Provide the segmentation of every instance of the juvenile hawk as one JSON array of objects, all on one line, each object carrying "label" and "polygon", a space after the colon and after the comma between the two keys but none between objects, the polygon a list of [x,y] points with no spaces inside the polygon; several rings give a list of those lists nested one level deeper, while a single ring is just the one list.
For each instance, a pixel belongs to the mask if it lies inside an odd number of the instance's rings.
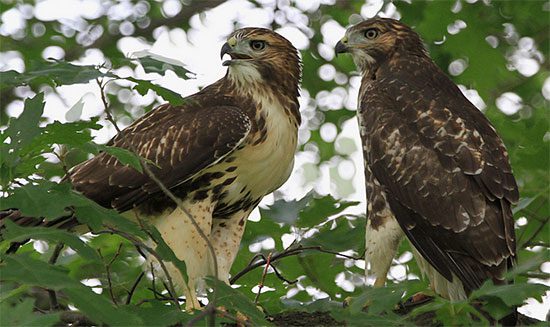
[{"label": "juvenile hawk", "polygon": [[459,89],[431,60],[418,34],[404,24],[392,19],[373,18],[351,27],[336,47],[336,53],[349,52],[363,76],[360,88],[358,116],[364,153],[367,200],[366,260],[370,262],[376,286],[384,285],[387,273],[404,232],[417,251],[416,256],[423,273],[428,276],[432,287],[437,293],[452,300],[464,299],[487,279],[503,284],[503,275],[514,263],[516,251],[514,228],[511,205],[518,201],[518,189],[510,167],[508,155],[504,145],[486,117],[463,95]]},{"label": "juvenile hawk", "polygon": [[[157,107],[139,119],[110,141],[109,145],[129,149],[159,166],[151,166],[152,171],[181,201],[208,236],[216,252],[219,270],[218,278],[228,282],[230,268],[236,256],[248,216],[264,196],[279,188],[288,178],[292,170],[297,142],[297,133],[301,120],[298,101],[301,66],[297,51],[287,39],[265,28],[243,28],[232,33],[221,49],[221,57],[227,54],[232,58],[222,63],[228,67],[226,75],[215,83],[184,99],[184,104],[179,106],[165,104]],[[74,188],[99,204],[127,214],[130,219],[138,215],[154,224],[178,258],[186,262],[189,281],[186,288],[181,275],[173,265],[167,265],[176,284],[185,292],[187,309],[200,307],[194,291],[203,276],[213,274],[210,255],[205,243],[182,210],[159,189],[158,185],[147,176],[120,162],[105,152],[75,167],[70,174]]]}]

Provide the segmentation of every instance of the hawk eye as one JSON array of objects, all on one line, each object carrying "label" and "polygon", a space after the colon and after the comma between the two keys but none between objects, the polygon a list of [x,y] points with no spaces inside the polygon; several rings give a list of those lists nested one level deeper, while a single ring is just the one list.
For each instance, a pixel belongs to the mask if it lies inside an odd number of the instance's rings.
[{"label": "hawk eye", "polygon": [[253,50],[258,51],[262,50],[266,47],[266,43],[264,41],[254,40],[250,42],[250,46]]},{"label": "hawk eye", "polygon": [[376,38],[377,37],[379,33],[377,29],[375,28],[369,28],[371,29],[367,29],[364,34],[366,38],[371,40]]}]

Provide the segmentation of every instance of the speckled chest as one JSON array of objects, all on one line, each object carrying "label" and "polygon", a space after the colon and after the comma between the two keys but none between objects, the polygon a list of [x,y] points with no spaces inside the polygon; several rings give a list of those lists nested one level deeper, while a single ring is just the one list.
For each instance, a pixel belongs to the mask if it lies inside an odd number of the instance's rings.
[{"label": "speckled chest", "polygon": [[[250,133],[239,147],[222,160],[186,182],[173,189],[176,196],[193,201],[201,201],[208,198],[214,206],[213,213],[214,218],[229,218],[233,213],[255,207],[263,197],[281,186],[288,178],[293,168],[294,156],[297,144],[297,135],[298,127],[296,123],[281,104],[268,98],[261,98],[256,101],[254,114],[248,114],[253,122],[253,127]],[[176,207],[171,201],[161,194],[155,200],[141,206],[141,211],[148,214],[164,211],[168,207]]]}]

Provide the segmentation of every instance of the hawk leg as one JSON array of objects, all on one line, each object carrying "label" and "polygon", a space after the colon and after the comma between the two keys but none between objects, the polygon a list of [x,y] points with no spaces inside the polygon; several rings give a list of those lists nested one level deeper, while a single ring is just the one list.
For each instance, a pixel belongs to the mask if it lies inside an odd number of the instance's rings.
[{"label": "hawk leg", "polygon": [[[167,216],[160,219],[156,220],[155,225],[166,243],[172,250],[178,259],[184,261],[186,265],[188,280],[186,284],[183,277],[177,268],[171,263],[166,264],[169,273],[177,288],[184,293],[186,300],[186,310],[200,309],[201,306],[197,299],[196,290],[200,286],[202,278],[208,274],[211,264],[206,242],[201,237],[191,222],[189,218],[180,208],[176,208],[172,213]],[[185,206],[205,234],[209,235],[211,230],[212,218],[212,207],[209,200],[206,199],[202,201],[186,201]]]},{"label": "hawk leg", "polygon": [[229,284],[229,275],[231,267],[239,250],[240,243],[245,227],[248,216],[251,210],[247,210],[245,211],[240,211],[230,217],[223,219],[214,219],[213,228],[211,235],[211,242],[214,248],[216,254],[218,265],[218,278],[223,281]]},{"label": "hawk leg", "polygon": [[398,223],[392,215],[388,215],[382,224],[374,228],[370,219],[368,220],[366,228],[366,246],[365,259],[366,263],[370,263],[370,269],[365,270],[367,278],[371,277],[375,278],[374,287],[381,287],[385,285],[387,274],[391,266],[392,261],[398,249],[399,244],[404,235]]}]

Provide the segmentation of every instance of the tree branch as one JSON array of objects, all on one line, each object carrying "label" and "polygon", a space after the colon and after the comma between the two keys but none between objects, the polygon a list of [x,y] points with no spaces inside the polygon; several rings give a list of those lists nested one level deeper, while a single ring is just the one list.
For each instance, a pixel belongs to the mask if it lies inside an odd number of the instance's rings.
[{"label": "tree branch", "polygon": [[[118,306],[118,303],[114,295],[112,286],[111,271],[111,267],[114,262],[120,254],[120,252],[122,247],[122,243],[120,243],[116,252],[113,257],[108,264],[105,264],[105,266],[107,277],[109,292],[111,299],[116,306]],[[103,260],[103,256],[100,249],[97,251]]]},{"label": "tree branch", "polygon": [[262,274],[260,282],[258,285],[258,291],[256,296],[254,302],[257,306],[259,298],[260,297],[261,291],[264,286],[265,278],[269,267],[271,262],[272,252],[270,252],[267,257],[266,262],[265,268]]},{"label": "tree branch", "polygon": [[[346,258],[356,260],[360,260],[364,258],[360,257],[355,257],[324,249],[319,246],[311,246],[305,247],[300,244],[296,245],[292,244],[281,252],[275,254],[271,256],[270,264],[285,257],[296,255],[300,254],[307,250],[312,250],[324,253],[332,254]],[[257,255],[252,258],[250,263],[242,270],[230,279],[230,284],[234,284],[237,280],[247,273],[255,269],[256,268],[268,263],[268,260],[262,255]],[[258,257],[262,257],[259,261],[255,261]],[[278,277],[281,275],[277,271]],[[288,282],[286,279],[282,278],[284,280]],[[273,265],[270,266],[274,267]]]},{"label": "tree branch", "polygon": [[[50,310],[53,311],[58,310],[60,306],[57,300],[57,296],[55,291],[50,289],[47,290],[50,302]],[[49,260],[49,264],[53,265],[56,263],[59,256],[64,246],[64,244],[62,243],[58,243],[54,249],[52,255]]]},{"label": "tree branch", "polygon": [[128,293],[128,295],[125,302],[126,305],[129,305],[131,301],[133,295],[138,285],[144,276],[146,274],[143,272],[142,271],[134,283],[132,287]]}]

